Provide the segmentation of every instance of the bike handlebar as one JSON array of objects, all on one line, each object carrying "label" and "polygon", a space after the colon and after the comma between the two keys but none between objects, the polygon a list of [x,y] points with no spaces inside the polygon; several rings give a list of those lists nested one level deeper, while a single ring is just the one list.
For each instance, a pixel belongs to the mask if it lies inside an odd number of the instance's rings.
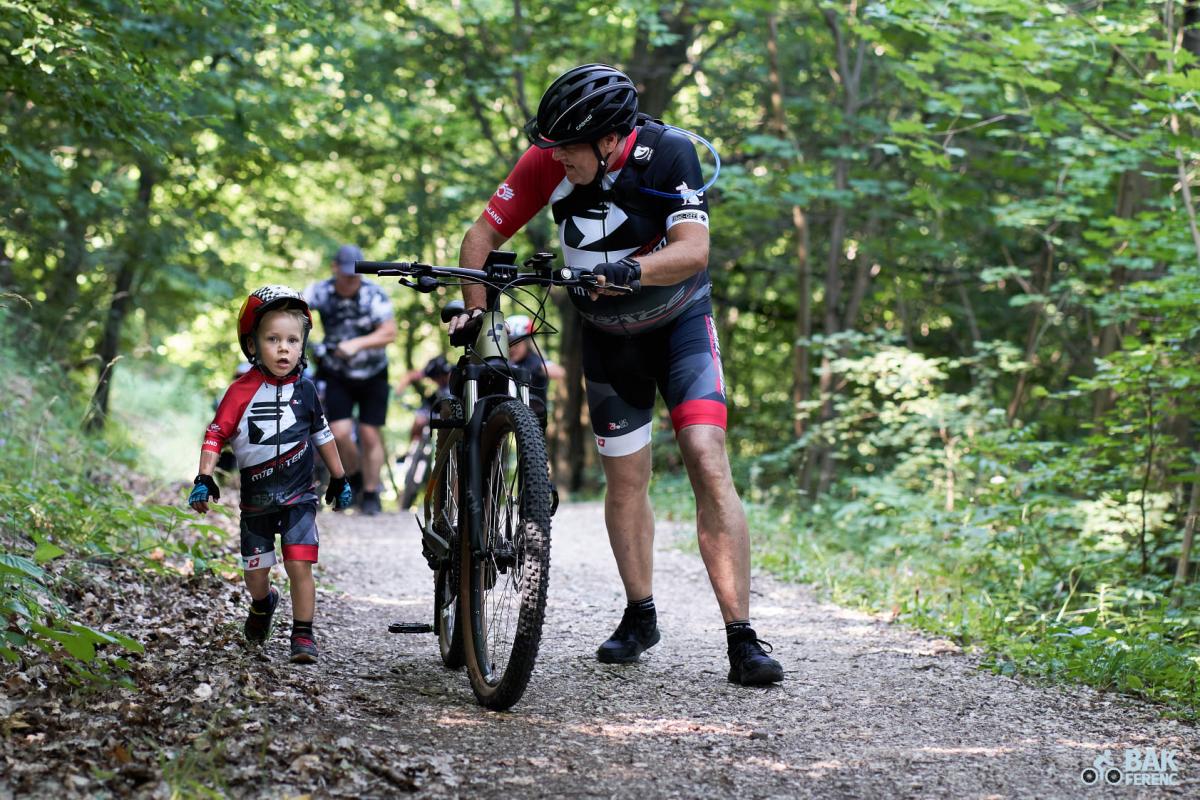
[{"label": "bike handlebar", "polygon": [[439,278],[458,278],[487,283],[498,283],[507,288],[530,285],[581,287],[588,289],[602,289],[628,295],[633,291],[629,286],[611,285],[601,286],[591,270],[566,266],[551,268],[544,259],[537,261],[531,259],[526,266],[534,262],[537,267],[530,271],[519,271],[515,264],[495,264],[479,269],[431,265],[418,262],[362,261],[355,262],[355,274],[368,274],[384,277],[417,278],[417,283],[410,285],[420,291],[431,292],[440,285]]}]

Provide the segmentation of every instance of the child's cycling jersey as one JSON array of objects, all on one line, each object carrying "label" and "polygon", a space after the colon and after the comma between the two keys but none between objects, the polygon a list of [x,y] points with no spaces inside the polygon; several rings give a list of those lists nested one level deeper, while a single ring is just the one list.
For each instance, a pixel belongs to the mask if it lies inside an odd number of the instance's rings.
[{"label": "child's cycling jersey", "polygon": [[202,450],[218,454],[226,441],[232,447],[241,475],[241,509],[244,515],[268,513],[288,506],[317,501],[313,477],[313,448],[333,439],[314,385],[309,379],[292,376],[281,379],[265,374],[261,368],[256,368],[237,379],[227,390],[207,431]]}]

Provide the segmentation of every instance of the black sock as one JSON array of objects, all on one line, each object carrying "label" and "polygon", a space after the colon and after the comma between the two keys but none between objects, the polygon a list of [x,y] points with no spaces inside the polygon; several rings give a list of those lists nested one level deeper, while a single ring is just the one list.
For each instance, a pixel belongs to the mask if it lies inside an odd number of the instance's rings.
[{"label": "black sock", "polygon": [[362,490],[362,475],[360,471],[346,475],[347,479],[353,491],[357,493]]},{"label": "black sock", "polygon": [[313,628],[311,620],[307,621],[294,620],[292,628],[292,637],[303,637],[313,639]]},{"label": "black sock", "polygon": [[627,606],[628,610],[633,611],[640,615],[648,616],[657,614],[653,594],[643,599],[635,601],[630,601]]},{"label": "black sock", "polygon": [[256,600],[252,598],[251,608],[256,612],[261,614],[266,613],[270,610],[270,604],[271,592],[269,587],[266,595],[261,599]]},{"label": "black sock", "polygon": [[727,639],[732,639],[737,638],[743,635],[747,632],[754,633],[749,620],[736,620],[726,624],[725,629],[726,629]]}]

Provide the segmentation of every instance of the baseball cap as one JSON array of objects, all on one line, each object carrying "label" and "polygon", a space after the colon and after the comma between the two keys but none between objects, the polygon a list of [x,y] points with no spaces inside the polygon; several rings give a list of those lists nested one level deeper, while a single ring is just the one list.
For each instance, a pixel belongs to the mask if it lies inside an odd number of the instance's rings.
[{"label": "baseball cap", "polygon": [[344,244],[338,250],[334,258],[334,262],[338,267],[339,272],[344,275],[355,275],[355,262],[365,260],[362,252],[360,248],[354,245],[348,244]]}]

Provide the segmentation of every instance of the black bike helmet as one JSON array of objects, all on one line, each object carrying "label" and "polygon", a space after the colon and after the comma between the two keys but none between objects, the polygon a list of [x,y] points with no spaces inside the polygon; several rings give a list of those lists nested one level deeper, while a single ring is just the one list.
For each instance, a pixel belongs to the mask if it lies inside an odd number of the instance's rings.
[{"label": "black bike helmet", "polygon": [[638,113],[638,92],[628,76],[611,66],[596,63],[575,67],[557,78],[542,96],[536,116],[527,123],[525,131],[532,144],[543,149],[583,142],[593,142],[614,130],[625,136],[633,129]]},{"label": "black bike helmet", "polygon": [[424,376],[431,379],[443,375],[449,374],[453,369],[453,365],[442,355],[438,355],[428,361],[424,368],[423,372]]}]

